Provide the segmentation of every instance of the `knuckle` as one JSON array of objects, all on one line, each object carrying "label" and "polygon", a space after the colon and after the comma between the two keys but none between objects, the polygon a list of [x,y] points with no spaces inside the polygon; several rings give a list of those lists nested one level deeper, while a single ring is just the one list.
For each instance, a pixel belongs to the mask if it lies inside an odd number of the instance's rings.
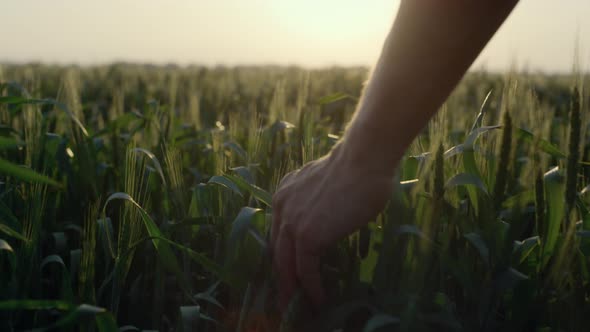
[{"label": "knuckle", "polygon": [[287,185],[288,181],[299,171],[297,170],[287,173],[279,182],[279,184],[278,186],[279,190],[286,185]]}]

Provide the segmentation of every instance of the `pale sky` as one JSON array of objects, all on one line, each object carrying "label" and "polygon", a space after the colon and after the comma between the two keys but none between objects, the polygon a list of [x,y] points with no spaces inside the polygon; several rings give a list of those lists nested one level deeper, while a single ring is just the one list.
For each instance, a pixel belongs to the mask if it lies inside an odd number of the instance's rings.
[{"label": "pale sky", "polygon": [[[116,61],[215,65],[258,64],[293,64],[311,67],[334,65],[371,65],[375,62],[401,0],[121,0],[0,0],[0,62],[18,62],[39,61],[53,63],[101,64]],[[547,71],[571,71],[577,34],[580,40],[582,69],[588,69],[590,61],[590,0],[522,0],[516,10],[477,61],[475,67],[484,66],[492,70],[505,70],[515,63],[521,69],[525,67]]]}]

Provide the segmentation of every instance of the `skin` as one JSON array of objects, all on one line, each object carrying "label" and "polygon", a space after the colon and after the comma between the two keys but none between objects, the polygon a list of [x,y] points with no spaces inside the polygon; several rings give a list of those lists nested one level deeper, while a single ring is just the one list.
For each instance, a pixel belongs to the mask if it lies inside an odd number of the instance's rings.
[{"label": "skin", "polygon": [[329,154],[287,175],[281,182],[273,199],[273,219],[271,241],[274,264],[279,280],[279,304],[283,310],[299,287],[314,306],[320,306],[326,299],[321,283],[320,258],[324,251],[372,220],[382,211],[392,192],[394,171],[408,146],[441,106],[481,51],[514,8],[519,0],[402,0],[398,14],[385,42],[378,62],[366,86],[356,112],[342,139]]}]

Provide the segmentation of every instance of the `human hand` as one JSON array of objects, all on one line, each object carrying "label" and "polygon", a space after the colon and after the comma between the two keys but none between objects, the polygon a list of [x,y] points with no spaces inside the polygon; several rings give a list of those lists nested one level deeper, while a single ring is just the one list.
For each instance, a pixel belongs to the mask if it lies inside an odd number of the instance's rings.
[{"label": "human hand", "polygon": [[381,212],[389,198],[392,190],[392,178],[390,173],[380,174],[362,164],[345,157],[340,144],[329,155],[307,164],[299,170],[289,173],[281,182],[273,200],[273,216],[271,240],[271,247],[273,251],[273,262],[279,278],[279,305],[283,311],[299,287],[316,308],[325,301],[325,294],[321,283],[320,268],[320,258],[325,250],[373,219]]}]

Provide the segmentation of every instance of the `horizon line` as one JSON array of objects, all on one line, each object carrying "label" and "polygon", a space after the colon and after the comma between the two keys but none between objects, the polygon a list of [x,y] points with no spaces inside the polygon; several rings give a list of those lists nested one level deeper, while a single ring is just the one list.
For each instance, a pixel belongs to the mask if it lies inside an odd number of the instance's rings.
[{"label": "horizon line", "polygon": [[[155,61],[123,60],[101,61],[94,62],[40,61],[36,60],[18,61],[0,59],[0,67],[5,66],[33,66],[60,67],[96,68],[124,65],[173,69],[205,68],[209,69],[224,68],[230,69],[235,68],[293,68],[312,71],[317,70],[342,69],[363,69],[369,71],[373,65],[363,64],[337,64],[339,63],[316,65],[305,65],[298,63],[281,62],[235,63],[219,63],[211,64],[195,62]],[[509,73],[530,74],[559,75],[590,75],[590,69],[587,68],[582,70],[573,67],[569,70],[551,70],[536,68],[531,68],[526,65],[514,65],[507,69],[490,68],[483,64],[475,63],[466,73],[480,73],[503,74]]]}]

